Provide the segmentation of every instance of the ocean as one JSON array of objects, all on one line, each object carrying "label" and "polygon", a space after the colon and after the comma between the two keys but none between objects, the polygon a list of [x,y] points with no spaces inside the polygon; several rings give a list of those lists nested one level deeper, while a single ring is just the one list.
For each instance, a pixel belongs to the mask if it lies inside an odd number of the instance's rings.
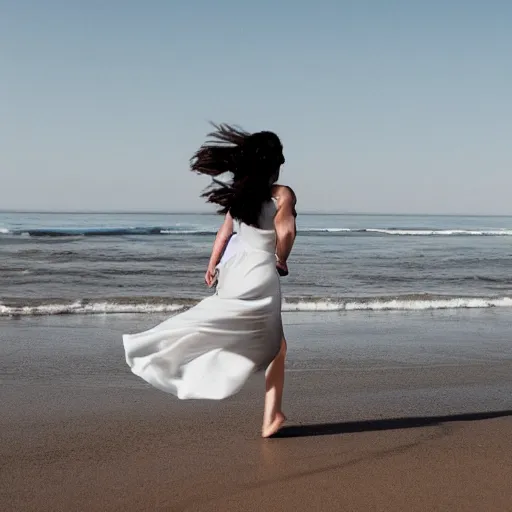
[{"label": "ocean", "polygon": [[[290,274],[282,279],[283,311],[433,310],[438,309],[512,307],[512,217],[369,215],[306,215],[299,212],[296,244],[289,261]],[[0,213],[0,316],[71,314],[148,313],[172,312],[188,307],[211,293],[203,279],[216,231],[222,222],[220,216],[205,214],[156,214]]]}]

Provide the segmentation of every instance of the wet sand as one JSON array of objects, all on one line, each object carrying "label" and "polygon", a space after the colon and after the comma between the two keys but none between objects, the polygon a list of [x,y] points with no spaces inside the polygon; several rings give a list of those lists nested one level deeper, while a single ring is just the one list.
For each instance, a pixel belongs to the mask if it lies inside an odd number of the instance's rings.
[{"label": "wet sand", "polygon": [[144,384],[126,370],[119,335],[150,326],[160,317],[80,317],[0,319],[1,418],[0,423],[0,509],[8,511],[213,511],[309,510],[388,511],[506,511],[512,509],[512,349],[509,335],[510,313],[493,311],[425,314],[288,315],[285,320],[290,345],[285,400],[289,422],[275,439],[259,439],[262,401],[262,375],[255,376],[240,394],[223,402],[181,402]]}]

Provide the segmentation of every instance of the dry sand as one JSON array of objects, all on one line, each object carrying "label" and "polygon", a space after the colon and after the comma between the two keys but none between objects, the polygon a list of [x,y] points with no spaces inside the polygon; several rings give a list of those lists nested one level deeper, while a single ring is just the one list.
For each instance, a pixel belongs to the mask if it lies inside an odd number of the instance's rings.
[{"label": "dry sand", "polygon": [[[113,327],[94,320],[61,319],[50,322],[37,320],[1,323],[2,414],[0,420],[0,509],[7,511],[259,511],[264,510],[377,511],[512,511],[512,360],[487,347],[487,356],[461,345],[459,364],[386,365],[370,359],[350,364],[330,354],[330,365],[317,363],[301,364],[292,352],[285,397],[289,422],[276,439],[259,439],[262,381],[257,375],[240,394],[224,402],[181,402],[148,387],[127,372],[115,337],[127,328],[127,324]],[[287,331],[298,340],[308,324]],[[52,353],[50,346],[62,348]]]}]

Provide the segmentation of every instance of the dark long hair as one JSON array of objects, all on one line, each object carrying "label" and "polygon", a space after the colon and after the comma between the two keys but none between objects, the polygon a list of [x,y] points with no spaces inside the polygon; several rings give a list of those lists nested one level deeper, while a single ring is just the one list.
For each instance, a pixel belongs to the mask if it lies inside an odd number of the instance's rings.
[{"label": "dark long hair", "polygon": [[214,178],[228,172],[232,174],[232,181],[226,184],[215,180],[202,195],[209,202],[219,205],[218,213],[223,214],[230,213],[233,218],[250,225],[257,226],[263,203],[271,199],[271,189],[278,177],[280,167],[284,162],[283,149],[279,137],[273,132],[263,131],[250,134],[242,129],[226,124],[217,125],[212,123],[216,131],[207,134],[213,139],[205,142],[191,158],[191,170]]}]

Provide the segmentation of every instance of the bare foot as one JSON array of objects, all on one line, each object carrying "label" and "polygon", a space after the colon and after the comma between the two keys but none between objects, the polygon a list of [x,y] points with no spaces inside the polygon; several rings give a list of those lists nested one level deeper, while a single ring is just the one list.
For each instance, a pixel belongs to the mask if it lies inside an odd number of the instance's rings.
[{"label": "bare foot", "polygon": [[283,413],[277,413],[275,418],[270,424],[263,427],[262,430],[262,437],[267,438],[275,434],[286,420],[286,418]]}]

